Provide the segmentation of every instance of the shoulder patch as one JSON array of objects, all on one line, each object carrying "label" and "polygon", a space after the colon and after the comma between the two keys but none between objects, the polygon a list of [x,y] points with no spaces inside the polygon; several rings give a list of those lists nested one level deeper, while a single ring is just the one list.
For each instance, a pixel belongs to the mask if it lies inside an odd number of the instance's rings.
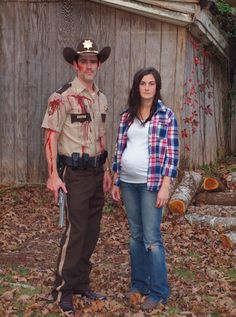
[{"label": "shoulder patch", "polygon": [[71,83],[67,83],[64,85],[56,91],[58,94],[62,94],[64,92],[73,85]]}]

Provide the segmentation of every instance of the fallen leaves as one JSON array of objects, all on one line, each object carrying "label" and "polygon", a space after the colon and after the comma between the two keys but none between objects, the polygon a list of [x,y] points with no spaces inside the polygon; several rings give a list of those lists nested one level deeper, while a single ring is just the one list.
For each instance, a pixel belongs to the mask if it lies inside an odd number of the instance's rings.
[{"label": "fallen leaves", "polygon": [[[123,296],[129,290],[130,276],[129,253],[129,233],[127,221],[122,205],[115,205],[107,195],[106,200],[107,208],[103,215],[100,237],[95,251],[92,257],[93,267],[91,275],[91,285],[93,289],[108,296],[108,300],[103,302],[97,301],[90,303],[84,301],[81,297],[75,296],[76,317],[144,317],[148,316],[159,317],[236,317],[236,271],[235,267],[236,256],[233,250],[223,248],[217,231],[204,226],[189,225],[183,217],[166,215],[162,225],[163,239],[165,243],[169,282],[171,289],[171,295],[167,305],[160,305],[153,312],[147,313],[142,312],[139,305],[142,299],[136,296],[131,299],[131,306]],[[3,194],[0,188],[0,317],[38,317],[42,316],[55,317],[61,316],[57,303],[50,303],[48,298],[54,278],[54,270],[62,231],[58,226],[59,207],[54,206],[52,195],[41,186],[24,186],[5,189]]]}]

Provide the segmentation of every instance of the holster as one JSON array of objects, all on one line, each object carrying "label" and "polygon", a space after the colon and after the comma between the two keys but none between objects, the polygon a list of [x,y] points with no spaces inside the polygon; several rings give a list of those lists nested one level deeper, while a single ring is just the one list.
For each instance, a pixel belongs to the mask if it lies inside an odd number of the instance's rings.
[{"label": "holster", "polygon": [[62,158],[61,160],[59,154],[57,157],[57,168],[58,174],[61,179],[63,179],[63,175],[65,167],[66,166],[62,160]]}]

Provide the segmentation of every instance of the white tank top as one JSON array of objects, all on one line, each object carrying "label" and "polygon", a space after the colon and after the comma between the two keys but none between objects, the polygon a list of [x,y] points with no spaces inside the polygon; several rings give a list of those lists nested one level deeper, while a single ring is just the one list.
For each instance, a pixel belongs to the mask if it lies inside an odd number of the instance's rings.
[{"label": "white tank top", "polygon": [[148,132],[150,121],[149,121],[143,125],[136,117],[134,121],[130,126],[127,135],[127,145],[122,155],[121,164],[121,170],[120,177],[121,181],[132,183],[147,183],[148,159]]}]

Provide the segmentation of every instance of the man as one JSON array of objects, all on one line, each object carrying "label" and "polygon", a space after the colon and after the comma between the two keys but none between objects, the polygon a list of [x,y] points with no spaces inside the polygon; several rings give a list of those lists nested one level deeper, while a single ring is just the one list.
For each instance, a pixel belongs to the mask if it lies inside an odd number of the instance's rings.
[{"label": "man", "polygon": [[[54,299],[59,301],[59,305],[62,311],[68,313],[74,314],[73,299],[73,294],[80,294],[90,299],[104,299],[104,297],[92,291],[89,287],[89,276],[91,269],[91,264],[89,260],[95,248],[99,235],[101,215],[104,203],[104,192],[110,191],[111,179],[106,147],[106,134],[105,129],[107,106],[107,101],[105,96],[94,83],[94,79],[100,66],[110,55],[110,47],[105,47],[99,52],[94,40],[86,39],[79,43],[77,50],[67,47],[63,50],[64,59],[73,66],[77,75],[72,82],[66,84],[50,96],[46,113],[42,125],[46,129],[45,138],[45,150],[48,167],[48,173],[47,188],[54,193],[55,203],[58,199],[58,192],[60,188],[67,194],[66,207],[66,227],[63,235],[58,259],[55,282],[52,294]],[[59,173],[56,167],[59,166]]]}]

